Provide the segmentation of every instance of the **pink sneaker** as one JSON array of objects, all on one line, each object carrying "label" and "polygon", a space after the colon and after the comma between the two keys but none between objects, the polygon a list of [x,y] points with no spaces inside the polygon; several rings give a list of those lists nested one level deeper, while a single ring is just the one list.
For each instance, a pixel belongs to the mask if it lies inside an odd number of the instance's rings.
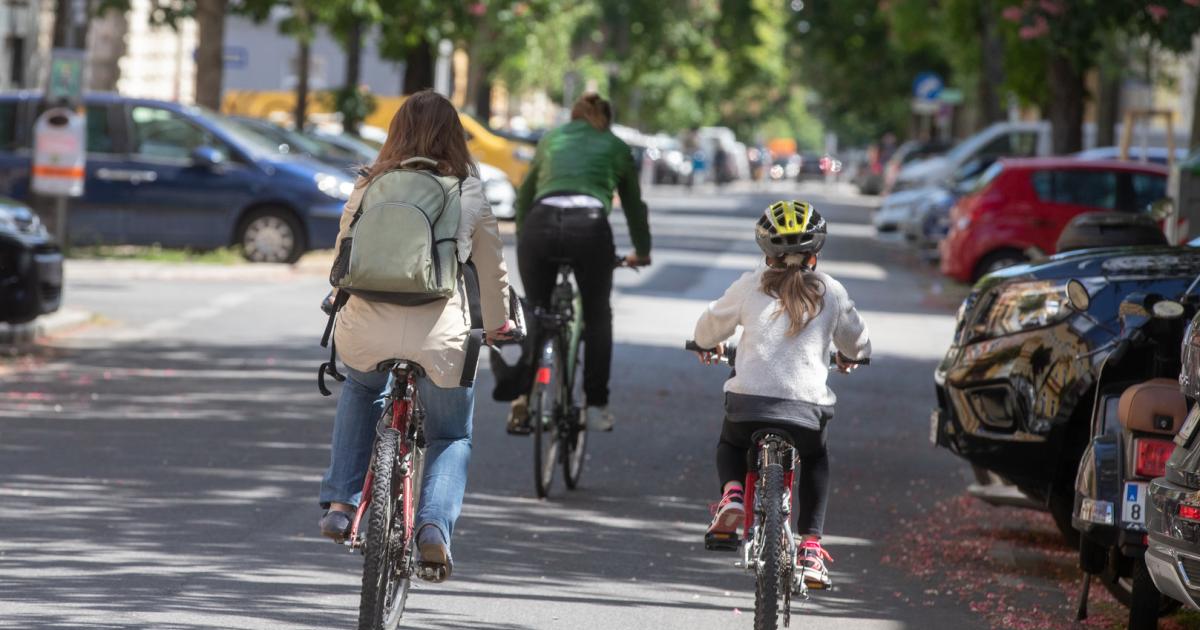
[{"label": "pink sneaker", "polygon": [[825,565],[825,561],[832,562],[832,558],[823,548],[817,539],[809,539],[803,543],[798,553],[797,567],[802,573],[802,577],[807,587],[813,590],[823,590],[831,587],[831,580]]},{"label": "pink sneaker", "polygon": [[743,488],[736,487],[726,491],[720,502],[711,508],[714,515],[707,532],[709,535],[716,534],[731,534],[736,535],[745,519],[744,496]]}]

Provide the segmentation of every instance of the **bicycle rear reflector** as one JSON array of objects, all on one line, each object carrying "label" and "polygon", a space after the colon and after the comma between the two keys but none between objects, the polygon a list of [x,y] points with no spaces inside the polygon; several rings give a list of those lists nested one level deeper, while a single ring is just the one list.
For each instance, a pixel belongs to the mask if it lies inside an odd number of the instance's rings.
[{"label": "bicycle rear reflector", "polygon": [[536,380],[538,384],[546,385],[550,383],[551,379],[551,371],[549,367],[540,367],[536,373]]}]

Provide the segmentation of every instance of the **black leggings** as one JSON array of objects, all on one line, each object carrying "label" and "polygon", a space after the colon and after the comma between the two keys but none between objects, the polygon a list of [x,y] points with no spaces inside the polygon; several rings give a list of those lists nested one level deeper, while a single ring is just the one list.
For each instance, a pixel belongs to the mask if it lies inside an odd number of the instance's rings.
[{"label": "black leggings", "polygon": [[[602,209],[574,208],[564,209],[537,203],[524,221],[517,245],[518,266],[529,307],[548,307],[556,281],[556,272],[560,261],[570,262],[582,302],[584,328],[582,338],[584,346],[584,392],[588,406],[604,406],[608,404],[610,369],[612,350],[612,312],[610,302],[616,253],[611,228]],[[532,363],[536,359],[537,349],[530,346],[536,340],[536,321],[531,318],[529,342],[522,355],[520,392],[530,391],[533,375]]]},{"label": "black leggings", "polygon": [[[829,464],[826,446],[827,431],[823,429],[819,431],[783,423],[755,422],[731,422],[726,420],[723,424],[720,440],[717,449],[717,464],[722,491],[727,483],[733,481],[744,482],[748,469],[756,455],[752,450],[751,438],[756,431],[767,428],[778,428],[791,436],[800,460],[798,471],[797,514],[796,534],[822,536],[829,491]],[[752,492],[753,488],[747,488],[745,492]]]}]

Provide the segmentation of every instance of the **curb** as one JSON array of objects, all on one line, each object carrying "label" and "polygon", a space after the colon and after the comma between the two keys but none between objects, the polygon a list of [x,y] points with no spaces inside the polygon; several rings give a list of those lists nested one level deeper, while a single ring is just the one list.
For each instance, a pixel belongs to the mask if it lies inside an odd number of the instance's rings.
[{"label": "curb", "polygon": [[7,345],[29,345],[39,338],[64,332],[68,330],[80,327],[92,321],[94,314],[88,311],[69,308],[64,308],[51,314],[40,317],[28,323],[13,325],[0,323],[0,346]]}]

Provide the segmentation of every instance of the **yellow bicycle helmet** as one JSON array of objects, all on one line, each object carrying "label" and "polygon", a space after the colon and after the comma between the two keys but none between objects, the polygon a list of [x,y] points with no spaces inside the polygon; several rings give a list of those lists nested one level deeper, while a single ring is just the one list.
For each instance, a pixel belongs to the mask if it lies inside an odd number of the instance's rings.
[{"label": "yellow bicycle helmet", "polygon": [[827,233],[826,222],[810,203],[801,201],[789,200],[775,202],[767,208],[757,222],[755,232],[757,244],[764,253],[772,257],[781,257],[789,254],[816,253],[822,249]]}]

